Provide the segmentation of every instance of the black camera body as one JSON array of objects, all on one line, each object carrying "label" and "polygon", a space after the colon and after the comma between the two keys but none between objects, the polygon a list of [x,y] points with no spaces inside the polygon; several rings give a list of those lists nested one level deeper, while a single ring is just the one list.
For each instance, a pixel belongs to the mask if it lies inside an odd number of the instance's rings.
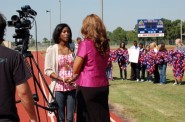
[{"label": "black camera body", "polygon": [[14,27],[19,29],[20,28],[24,28],[31,29],[31,20],[30,22],[29,18],[34,18],[32,17],[37,15],[37,12],[36,12],[32,9],[31,8],[29,5],[24,5],[26,6],[21,7],[21,10],[17,10],[17,11],[19,14],[19,16],[15,15],[14,14],[11,18],[11,21],[8,21],[8,26],[10,27]]},{"label": "black camera body", "polygon": [[20,28],[24,28],[31,29],[31,21],[27,19],[18,17],[17,15],[13,15],[11,18],[12,21],[8,21],[8,26],[11,27]]},{"label": "black camera body", "polygon": [[[21,7],[21,10],[17,10],[18,14],[19,12],[19,17],[18,15],[14,15],[11,17],[11,21],[8,21],[7,23],[9,27],[15,27],[15,35],[14,33],[13,38],[15,38],[15,43],[18,49],[15,49],[23,52],[25,52],[28,48],[28,47],[30,36],[29,28],[30,29],[32,28],[32,24],[31,19],[34,20],[34,16],[38,15],[37,14],[37,12],[32,9],[31,8],[29,5],[24,5],[26,6]],[[21,45],[23,46],[20,46]]]}]

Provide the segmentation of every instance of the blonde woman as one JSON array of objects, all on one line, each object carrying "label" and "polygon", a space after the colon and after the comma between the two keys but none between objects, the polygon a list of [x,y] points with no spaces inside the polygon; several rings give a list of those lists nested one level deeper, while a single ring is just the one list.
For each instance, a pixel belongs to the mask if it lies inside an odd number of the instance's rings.
[{"label": "blonde woman", "polygon": [[[176,85],[179,84],[180,85],[181,84],[184,73],[184,69],[183,69],[182,65],[178,66],[179,65],[173,65],[174,76],[175,78],[175,83],[172,85]],[[179,55],[179,52],[181,54],[183,50],[184,52],[185,50],[184,44],[183,44],[181,39],[177,39],[175,40],[176,48],[174,50],[175,53],[177,50]],[[183,63],[183,59],[182,56],[180,57],[177,56],[179,58],[174,58],[179,62],[177,63],[182,64]],[[176,52],[175,54],[178,54]],[[176,56],[176,55],[173,55],[175,56]]]},{"label": "blonde woman", "polygon": [[183,44],[181,39],[176,39],[175,42],[176,46],[175,50],[185,51],[185,49],[184,44]]},{"label": "blonde woman", "polygon": [[[155,59],[154,61],[154,65],[155,65],[153,70],[155,71],[153,71],[154,75],[154,79],[153,83],[159,83],[160,79],[160,77],[158,69],[158,64],[156,64]],[[154,60],[155,58],[156,60],[156,56],[158,51],[158,47],[156,43],[154,42],[153,41],[150,45],[150,53],[151,51],[150,55],[151,53]]]},{"label": "blonde woman", "polygon": [[158,51],[158,47],[156,43],[157,42],[152,42],[150,45],[150,50],[153,50],[156,54]]}]

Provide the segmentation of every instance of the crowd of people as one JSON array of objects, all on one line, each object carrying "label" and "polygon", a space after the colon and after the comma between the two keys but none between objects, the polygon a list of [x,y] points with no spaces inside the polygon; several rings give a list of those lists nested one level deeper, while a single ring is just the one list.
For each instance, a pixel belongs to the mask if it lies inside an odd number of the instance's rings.
[{"label": "crowd of people", "polygon": [[[158,46],[155,41],[151,43],[144,46],[143,43],[139,43],[139,47],[136,41],[133,42],[133,47],[132,45],[129,49],[125,48],[125,43],[123,42],[120,43],[120,47],[118,49],[110,51],[109,60],[108,64],[112,64],[107,68],[107,76],[110,80],[114,80],[112,74],[113,70],[112,65],[113,67],[112,62],[118,62],[118,64],[120,72],[120,78],[124,80],[127,79],[127,68],[128,64],[130,64],[131,70],[130,76],[130,80],[133,80],[139,82],[147,81],[155,83],[160,83],[160,85],[166,84],[167,83],[166,78],[166,70],[168,65],[172,67],[174,76],[174,81],[175,81],[173,85],[182,84],[182,80],[185,68],[185,47],[181,39],[176,39],[175,42],[176,46],[173,50],[169,50],[165,47],[165,43],[161,42]],[[133,54],[135,58],[136,57],[134,62],[131,58]],[[135,52],[137,53],[132,54],[133,50],[137,51]],[[124,70],[124,78],[122,73]]]}]

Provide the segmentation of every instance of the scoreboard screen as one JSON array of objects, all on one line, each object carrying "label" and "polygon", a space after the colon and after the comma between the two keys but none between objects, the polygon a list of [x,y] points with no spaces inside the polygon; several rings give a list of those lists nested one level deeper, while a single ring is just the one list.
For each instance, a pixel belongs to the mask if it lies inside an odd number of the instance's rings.
[{"label": "scoreboard screen", "polygon": [[138,25],[138,37],[164,37],[164,21],[161,19],[154,19],[150,20],[146,19],[139,19],[137,23]]}]

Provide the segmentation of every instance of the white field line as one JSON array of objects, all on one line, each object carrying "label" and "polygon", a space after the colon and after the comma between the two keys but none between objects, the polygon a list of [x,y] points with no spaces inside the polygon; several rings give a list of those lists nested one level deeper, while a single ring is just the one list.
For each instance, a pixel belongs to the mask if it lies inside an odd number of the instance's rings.
[{"label": "white field line", "polygon": [[111,122],[116,122],[114,119],[110,117]]}]

